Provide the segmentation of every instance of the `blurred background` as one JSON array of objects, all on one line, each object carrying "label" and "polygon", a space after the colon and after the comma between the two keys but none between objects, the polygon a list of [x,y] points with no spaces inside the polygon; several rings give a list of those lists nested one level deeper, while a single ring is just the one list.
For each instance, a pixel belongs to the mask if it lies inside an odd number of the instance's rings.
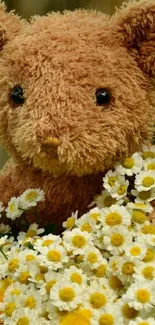
[{"label": "blurred background", "polygon": [[[122,4],[123,0],[4,0],[8,8],[8,10],[14,10],[21,16],[27,19],[29,19],[30,16],[35,15],[45,15],[47,12],[52,11],[62,11],[65,9],[69,10],[73,10],[77,8],[94,9],[96,9],[104,12],[110,15],[114,13],[116,5],[118,7]],[[1,169],[8,158],[8,155],[5,150],[1,145],[0,148],[0,167]]]}]

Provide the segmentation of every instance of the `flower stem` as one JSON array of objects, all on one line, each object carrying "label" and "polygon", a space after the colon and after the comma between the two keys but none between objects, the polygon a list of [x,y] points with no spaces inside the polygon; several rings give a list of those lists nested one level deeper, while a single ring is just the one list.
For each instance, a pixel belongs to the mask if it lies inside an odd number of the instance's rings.
[{"label": "flower stem", "polygon": [[8,258],[4,252],[3,251],[1,247],[0,250],[0,251],[4,257],[8,260]]}]

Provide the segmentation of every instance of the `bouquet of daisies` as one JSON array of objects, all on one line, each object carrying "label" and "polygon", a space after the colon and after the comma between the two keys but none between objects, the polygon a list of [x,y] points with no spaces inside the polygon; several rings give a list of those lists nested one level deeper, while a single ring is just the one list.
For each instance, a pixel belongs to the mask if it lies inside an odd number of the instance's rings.
[{"label": "bouquet of daisies", "polygon": [[[103,190],[100,196],[95,197],[90,207],[90,211],[78,219],[78,212],[73,213],[70,218],[63,223],[65,230],[60,236],[50,234],[44,235],[44,229],[40,229],[38,223],[29,225],[25,232],[20,232],[15,239],[9,227],[1,223],[0,231],[0,324],[7,325],[120,325],[155,325],[155,224],[149,221],[153,212],[153,200],[155,200],[155,147],[148,148],[144,146],[143,151],[125,159],[122,164],[117,163],[113,171],[109,171],[103,178]],[[6,210],[6,216],[14,222],[17,218],[26,220],[26,211],[31,208],[36,207],[38,202],[44,199],[44,193],[38,189],[29,189],[23,193],[21,197],[11,199]],[[2,203],[0,210],[4,214]]]}]

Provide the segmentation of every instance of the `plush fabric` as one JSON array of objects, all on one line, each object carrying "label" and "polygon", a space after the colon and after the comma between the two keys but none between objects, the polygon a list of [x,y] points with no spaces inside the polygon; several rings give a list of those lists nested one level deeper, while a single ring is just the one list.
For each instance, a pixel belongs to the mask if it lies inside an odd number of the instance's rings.
[{"label": "plush fabric", "polygon": [[[43,224],[55,222],[60,225],[63,220],[70,216],[72,211],[79,210],[79,214],[86,211],[94,196],[101,191],[103,175],[107,169],[112,168],[116,160],[129,155],[136,151],[140,150],[142,143],[151,141],[154,130],[154,116],[155,98],[152,79],[155,73],[155,0],[141,0],[127,3],[111,17],[107,15],[93,11],[77,10],[72,12],[66,11],[62,13],[51,13],[43,17],[37,16],[26,22],[13,13],[7,13],[4,4],[0,3],[0,138],[13,158],[0,174],[0,199],[6,204],[11,197],[21,194],[25,189],[40,187],[45,191],[47,199],[45,203],[39,206],[43,218]],[[12,88],[18,85],[22,88],[25,101],[17,106],[11,99]],[[100,87],[108,90],[110,100],[101,106],[97,104],[95,94]]]}]

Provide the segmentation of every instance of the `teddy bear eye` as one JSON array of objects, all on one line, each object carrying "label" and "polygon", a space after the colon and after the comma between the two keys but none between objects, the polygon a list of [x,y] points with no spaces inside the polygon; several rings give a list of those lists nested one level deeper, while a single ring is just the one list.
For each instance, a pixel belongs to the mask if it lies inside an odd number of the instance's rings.
[{"label": "teddy bear eye", "polygon": [[11,102],[17,106],[21,105],[23,104],[25,100],[24,96],[24,92],[21,86],[19,85],[17,85],[13,87],[10,92],[10,98]]},{"label": "teddy bear eye", "polygon": [[97,89],[95,94],[96,98],[96,101],[97,105],[102,106],[105,104],[109,104],[111,99],[111,94],[109,90],[110,89],[104,88],[101,88]]}]

